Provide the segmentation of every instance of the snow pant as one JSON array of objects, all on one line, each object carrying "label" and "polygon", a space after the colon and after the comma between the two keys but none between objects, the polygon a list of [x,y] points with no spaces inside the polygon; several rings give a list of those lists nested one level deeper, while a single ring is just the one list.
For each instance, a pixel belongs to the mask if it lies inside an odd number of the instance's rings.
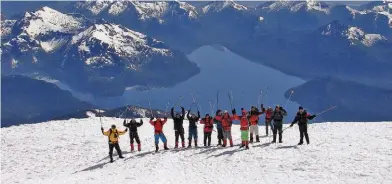
[{"label": "snow pant", "polygon": [[231,131],[230,129],[228,130],[223,130],[223,146],[226,146],[227,144],[227,139],[229,140],[230,144],[230,146],[233,146]]},{"label": "snow pant", "polygon": [[137,132],[131,132],[129,133],[130,139],[130,143],[133,144],[134,142],[135,139],[138,145],[139,143],[140,145],[140,140]]},{"label": "snow pant", "polygon": [[300,138],[300,143],[303,143],[303,137],[305,136],[306,141],[309,145],[309,139],[307,131],[307,124],[299,124]]},{"label": "snow pant", "polygon": [[111,162],[113,159],[113,149],[116,149],[117,153],[118,153],[119,157],[122,157],[122,152],[118,143],[118,142],[114,143],[109,143],[109,155]]},{"label": "snow pant", "polygon": [[271,130],[273,130],[272,126],[273,127],[271,124],[271,119],[265,119],[265,129],[267,137],[269,133],[268,134],[269,130],[268,128],[270,127],[268,126],[271,126]]},{"label": "snow pant", "polygon": [[248,141],[249,135],[249,130],[241,130],[241,137],[242,141]]},{"label": "snow pant", "polygon": [[154,135],[155,141],[156,146],[159,142],[159,140],[160,138],[162,142],[165,143],[167,142],[167,140],[163,132],[159,133],[155,133]]},{"label": "snow pant", "polygon": [[218,141],[218,145],[221,145],[223,140],[223,129],[221,128],[217,128],[217,130],[218,136],[217,134]]},{"label": "snow pant", "polygon": [[[211,136],[212,132],[204,132],[204,146],[208,146],[206,145],[210,146],[211,144]],[[207,141],[208,139],[208,143],[207,145]]]},{"label": "snow pant", "polygon": [[281,122],[280,123],[278,122],[274,122],[273,135],[273,142],[276,142],[276,138],[278,131],[279,133],[279,142],[282,142],[282,128],[283,126]]},{"label": "snow pant", "polygon": [[198,136],[197,128],[189,128],[188,135],[189,133],[188,139],[189,143],[188,144],[189,148],[191,146],[192,138],[194,139],[195,145],[196,146],[197,146],[197,142]]},{"label": "snow pant", "polygon": [[251,125],[249,129],[250,129],[250,140],[251,144],[253,141],[253,134],[257,135],[256,136],[256,142],[259,142],[259,132],[258,127],[259,129],[258,125]]},{"label": "snow pant", "polygon": [[178,144],[179,138],[180,137],[182,142],[185,142],[184,133],[184,128],[180,128],[182,129],[175,130],[175,143]]}]

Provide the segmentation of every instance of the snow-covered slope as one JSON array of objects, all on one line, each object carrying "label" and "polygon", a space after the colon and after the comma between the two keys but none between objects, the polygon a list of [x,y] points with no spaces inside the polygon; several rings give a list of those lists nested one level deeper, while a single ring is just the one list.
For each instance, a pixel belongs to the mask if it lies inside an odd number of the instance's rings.
[{"label": "snow-covered slope", "polygon": [[312,11],[319,11],[328,14],[330,11],[330,6],[323,2],[318,1],[314,0],[300,1],[296,1],[280,0],[278,1],[268,2],[260,6],[260,8],[268,11],[275,12],[283,10],[288,10],[292,12],[297,12],[301,10]]},{"label": "snow-covered slope", "polygon": [[248,8],[244,6],[234,2],[235,1],[230,0],[226,0],[224,1],[214,1],[210,3],[203,7],[202,8],[203,13],[218,12],[222,11],[222,10],[230,8],[233,9],[240,11],[246,11],[247,9]]},{"label": "snow-covered slope", "polygon": [[[197,148],[164,151],[154,154],[153,131],[152,126],[148,124],[148,119],[144,119],[145,124],[138,130],[142,143],[142,152],[130,153],[128,133],[120,137],[120,145],[126,158],[120,161],[115,155],[116,162],[109,164],[107,138],[101,135],[99,117],[87,119],[49,122],[31,125],[23,125],[1,129],[2,150],[1,155],[1,183],[47,184],[58,183],[139,183],[267,183],[392,183],[391,171],[392,161],[389,157],[392,153],[390,142],[392,138],[392,122],[368,123],[326,123],[309,125],[310,145],[297,146],[299,133],[296,126],[285,131],[282,144],[269,144],[271,137],[262,137],[260,143],[252,143],[249,150],[237,149],[240,142],[240,132],[237,124],[232,127],[233,136],[235,147],[231,148],[212,147],[208,148],[201,147]],[[174,143],[173,122],[170,120],[164,127],[164,132],[168,139],[168,147],[173,149]],[[102,118],[102,122],[105,129],[109,128],[111,124],[115,124],[122,130],[122,119]],[[217,145],[216,132],[212,134],[212,144]],[[198,133],[202,138],[202,127],[198,124]],[[264,126],[260,126],[260,130],[264,130]],[[186,133],[188,126],[185,121]],[[198,144],[202,145],[201,138]]]},{"label": "snow-covered slope", "polygon": [[[92,66],[99,67],[111,66],[124,62],[112,56],[114,55],[127,60],[126,67],[132,69],[138,68],[142,64],[150,60],[142,59],[149,55],[151,56],[155,55],[166,56],[171,56],[171,51],[166,48],[158,48],[163,46],[163,43],[151,38],[149,38],[145,35],[141,33],[133,31],[122,26],[113,24],[95,24],[72,38],[72,44],[77,45],[78,50],[85,63]],[[101,52],[97,52],[97,48],[101,48]]]}]

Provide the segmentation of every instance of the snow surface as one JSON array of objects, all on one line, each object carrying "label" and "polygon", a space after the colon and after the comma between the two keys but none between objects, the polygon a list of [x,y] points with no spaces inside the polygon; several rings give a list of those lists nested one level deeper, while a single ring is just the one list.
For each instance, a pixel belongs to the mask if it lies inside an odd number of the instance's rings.
[{"label": "snow surface", "polygon": [[59,48],[66,44],[68,40],[59,38],[61,39],[52,38],[50,41],[41,41],[40,44],[42,49],[46,52],[51,52],[57,49],[58,48]]},{"label": "snow surface", "polygon": [[94,1],[90,0],[91,1],[79,2],[78,1],[77,8],[85,8],[91,12],[92,14],[97,15],[108,8],[111,3],[112,5],[113,1],[107,0],[98,0]]},{"label": "snow surface", "polygon": [[83,27],[82,19],[76,18],[72,16],[64,14],[48,7],[44,7],[39,10],[35,12],[30,13],[26,12],[24,19],[28,20],[28,24],[24,28],[28,35],[29,35],[33,38],[37,37],[38,35],[42,35],[48,32],[74,33],[78,30]]},{"label": "snow surface", "polygon": [[[48,184],[59,183],[92,183],[96,184],[119,183],[203,183],[339,183],[392,183],[391,171],[392,167],[392,148],[390,143],[392,139],[392,122],[368,123],[325,123],[309,125],[310,145],[297,146],[299,133],[297,126],[284,131],[283,144],[269,144],[271,137],[262,137],[260,143],[251,144],[249,150],[238,149],[240,138],[239,126],[233,125],[232,130],[235,147],[231,148],[212,147],[208,148],[201,147],[197,148],[162,151],[157,154],[153,153],[154,148],[153,137],[153,127],[147,123],[149,119],[144,119],[145,124],[138,129],[143,151],[131,153],[129,146],[129,138],[127,134],[120,137],[120,145],[126,158],[122,161],[115,156],[116,162],[109,163],[108,154],[107,137],[103,136],[99,129],[101,125],[98,117],[93,117],[86,119],[73,119],[65,121],[54,121],[36,124],[15,126],[5,128],[1,128],[2,157],[1,164],[1,183]],[[170,119],[164,128],[169,148],[173,148],[174,144],[173,124]],[[105,129],[109,128],[111,124],[116,124],[119,129],[123,129],[122,120],[114,118],[102,118],[102,122]],[[216,132],[212,133],[212,144],[217,145]],[[198,124],[198,133],[202,138],[202,126]],[[187,136],[188,125],[185,121],[184,125]],[[264,133],[264,126],[260,126],[260,130]],[[199,146],[203,142],[199,139]]]}]

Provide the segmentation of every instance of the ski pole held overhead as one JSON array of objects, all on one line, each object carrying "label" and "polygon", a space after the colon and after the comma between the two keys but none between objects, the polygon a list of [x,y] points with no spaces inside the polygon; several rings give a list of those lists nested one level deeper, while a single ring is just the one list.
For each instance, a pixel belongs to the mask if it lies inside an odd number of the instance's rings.
[{"label": "ski pole held overhead", "polygon": [[329,111],[332,110],[338,106],[335,106],[337,105],[333,106],[321,112],[316,114],[317,116]]},{"label": "ski pole held overhead", "polygon": [[228,96],[230,104],[231,109],[233,109],[233,106],[231,94],[232,93],[228,92]]},{"label": "ski pole held overhead", "polygon": [[169,100],[166,106],[165,112],[165,116],[167,116],[168,109],[170,104],[170,100]]},{"label": "ski pole held overhead", "polygon": [[180,105],[181,101],[183,98],[184,97],[180,96],[176,103],[175,102],[174,107],[178,107],[176,106]]},{"label": "ski pole held overhead", "polygon": [[262,100],[262,89],[260,89],[260,94],[259,94],[257,107],[259,107]]},{"label": "ski pole held overhead", "polygon": [[151,117],[155,117],[153,115],[152,107],[151,106],[151,102],[149,102],[150,111],[151,113]]},{"label": "ski pole held overhead", "polygon": [[290,92],[290,96],[289,97],[286,101],[284,108],[285,110],[286,108],[286,107],[291,98],[293,93],[294,93],[294,90],[291,90]]},{"label": "ski pole held overhead", "polygon": [[216,101],[217,111],[219,108],[219,91],[217,91]]}]

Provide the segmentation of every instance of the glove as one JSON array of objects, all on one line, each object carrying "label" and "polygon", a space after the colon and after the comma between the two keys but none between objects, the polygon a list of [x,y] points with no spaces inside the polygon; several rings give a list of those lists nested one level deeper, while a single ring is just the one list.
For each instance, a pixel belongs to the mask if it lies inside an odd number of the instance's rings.
[{"label": "glove", "polygon": [[104,131],[104,129],[105,128],[101,127],[101,131]]},{"label": "glove", "polygon": [[155,118],[153,117],[151,117],[150,120],[151,121]]},{"label": "glove", "polygon": [[174,107],[173,108],[172,106],[171,111],[174,111]]},{"label": "glove", "polygon": [[293,124],[291,124],[290,127],[293,127]]},{"label": "glove", "polygon": [[281,106],[278,108],[281,110],[283,110],[283,107]]},{"label": "glove", "polygon": [[185,108],[181,106],[181,109],[183,109]]},{"label": "glove", "polygon": [[126,133],[128,130],[128,128],[126,128],[125,131]]}]

